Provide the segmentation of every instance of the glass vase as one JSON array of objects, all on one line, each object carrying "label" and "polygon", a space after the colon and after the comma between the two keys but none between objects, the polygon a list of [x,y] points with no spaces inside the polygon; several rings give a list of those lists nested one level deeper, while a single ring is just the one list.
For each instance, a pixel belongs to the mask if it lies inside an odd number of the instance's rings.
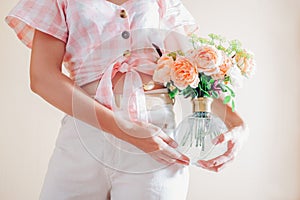
[{"label": "glass vase", "polygon": [[222,120],[211,112],[212,105],[213,99],[206,97],[200,97],[192,100],[193,104],[193,113],[182,120],[175,130],[175,134],[174,137],[178,144],[177,150],[182,153],[189,157],[191,164],[195,164],[199,160],[208,160],[216,157],[224,153],[227,149],[227,145],[223,144],[215,145],[212,140],[221,134],[227,131],[227,127]]}]

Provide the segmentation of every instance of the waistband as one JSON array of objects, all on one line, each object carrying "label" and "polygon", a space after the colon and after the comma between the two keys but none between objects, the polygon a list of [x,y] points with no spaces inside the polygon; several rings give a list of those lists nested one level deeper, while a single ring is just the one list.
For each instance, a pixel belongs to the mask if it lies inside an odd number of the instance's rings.
[{"label": "waistband", "polygon": [[[166,88],[162,88],[164,89],[159,89],[147,91],[145,93],[146,109],[149,110],[153,109],[155,107],[169,104],[174,105],[175,101],[175,99],[171,99]],[[122,94],[115,94],[115,101],[117,106],[119,106],[122,99]]]}]

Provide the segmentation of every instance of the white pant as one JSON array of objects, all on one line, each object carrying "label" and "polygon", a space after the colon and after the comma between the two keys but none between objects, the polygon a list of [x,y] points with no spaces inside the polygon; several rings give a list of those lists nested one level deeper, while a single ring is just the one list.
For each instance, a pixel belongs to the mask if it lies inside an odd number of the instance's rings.
[{"label": "white pant", "polygon": [[[117,200],[183,200],[186,198],[189,178],[188,167],[177,164],[166,166],[159,163],[143,152],[134,146],[109,134],[99,130],[69,115],[65,115],[61,122],[61,126],[54,150],[48,165],[48,169],[46,175],[40,195],[40,200],[104,200],[108,199]],[[172,104],[165,104],[167,105],[157,106],[148,111],[152,123],[163,128],[164,131],[172,136],[172,132],[175,126],[173,108]]]}]

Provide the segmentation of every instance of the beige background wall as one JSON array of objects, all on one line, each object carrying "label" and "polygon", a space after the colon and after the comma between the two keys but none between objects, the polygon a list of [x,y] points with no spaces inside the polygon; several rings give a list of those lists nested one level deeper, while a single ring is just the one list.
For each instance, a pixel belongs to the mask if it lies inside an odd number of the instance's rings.
[{"label": "beige background wall", "polygon": [[[256,75],[253,79],[245,83],[244,88],[239,91],[238,104],[238,109],[250,126],[251,130],[250,138],[235,161],[223,171],[218,174],[208,172],[191,166],[191,179],[188,200],[278,200],[300,200],[300,107],[299,70],[300,44],[300,0],[230,0],[224,1],[218,0],[203,1],[183,0],[184,3],[198,21],[203,35],[213,32],[222,34],[232,39],[239,38],[244,44],[256,54],[258,67]],[[59,124],[62,113],[29,90],[29,60],[30,52],[24,45],[19,42],[14,34],[3,21],[4,17],[18,0],[2,0],[0,10],[0,24],[1,28],[0,47],[1,64],[0,89],[1,93],[0,108],[0,199],[7,200],[32,200],[37,199],[59,128]]]}]

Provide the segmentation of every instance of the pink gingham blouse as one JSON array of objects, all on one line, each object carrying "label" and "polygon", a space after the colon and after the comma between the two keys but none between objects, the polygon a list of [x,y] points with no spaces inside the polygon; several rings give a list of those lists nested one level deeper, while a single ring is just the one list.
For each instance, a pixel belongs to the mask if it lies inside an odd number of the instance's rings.
[{"label": "pink gingham blouse", "polygon": [[[158,51],[154,48],[153,43],[159,47],[163,53],[169,50],[183,49],[182,42],[186,36],[199,30],[196,21],[180,0],[128,0],[120,6],[105,0],[20,0],[18,4],[14,7],[5,19],[9,26],[16,32],[17,36],[27,47],[31,48],[35,28],[55,37],[62,41],[66,44],[66,51],[64,56],[63,63],[71,78],[77,85],[81,86],[98,79],[100,80],[95,97],[98,101],[110,108],[114,107],[114,94],[111,80],[118,71],[126,73],[123,94],[124,97],[123,106],[128,107],[127,111],[131,113],[131,118],[135,119],[139,118],[145,121],[145,109],[143,96],[142,83],[139,73],[143,73],[152,75],[155,67],[155,63],[159,56]],[[134,102],[127,106],[126,101]]]}]

